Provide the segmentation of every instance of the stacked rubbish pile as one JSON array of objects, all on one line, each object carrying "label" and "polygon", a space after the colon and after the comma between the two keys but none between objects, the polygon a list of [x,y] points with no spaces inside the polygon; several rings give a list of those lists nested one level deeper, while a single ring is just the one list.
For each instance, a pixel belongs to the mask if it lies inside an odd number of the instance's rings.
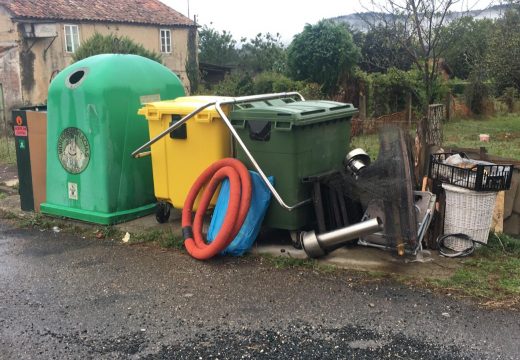
[{"label": "stacked rubbish pile", "polygon": [[[358,110],[351,104],[322,100],[307,101],[297,92],[234,97],[185,96],[181,81],[164,66],[138,56],[109,54],[91,57],[66,68],[50,83],[46,147],[46,171],[47,187],[42,200],[28,202],[46,214],[108,225],[146,215],[154,211],[158,223],[167,223],[172,208],[182,210],[182,231],[188,253],[197,259],[206,260],[219,254],[242,255],[252,247],[262,228],[282,230],[295,247],[303,249],[309,257],[319,257],[350,243],[393,251],[400,256],[418,254],[436,238],[443,254],[454,256],[470,254],[476,243],[485,243],[497,191],[509,189],[513,166],[474,161],[459,153],[439,153],[432,156],[429,170],[430,188],[416,189],[411,138],[404,130],[388,128],[380,133],[380,152],[373,162],[363,149],[350,149],[351,120]],[[29,160],[27,132],[28,121],[21,115],[17,117],[17,156]],[[143,81],[134,82],[136,71]]]},{"label": "stacked rubbish pile", "polygon": [[[168,101],[147,103],[140,111],[149,122],[151,140],[133,152],[133,157],[152,156],[155,192],[159,202],[156,215],[159,222],[167,221],[170,207],[182,208],[182,223],[186,249],[195,259],[206,260],[218,254],[241,255],[251,247],[262,227],[284,230],[291,235],[294,247],[303,248],[309,257],[320,257],[350,242],[396,251],[398,255],[417,254],[422,248],[422,241],[433,218],[435,196],[431,193],[414,191],[410,141],[403,131],[388,128],[381,135],[381,152],[374,163],[361,148],[347,153],[351,118],[358,111],[352,105],[328,101],[306,101],[299,93],[282,93],[234,98],[212,97],[186,97]],[[206,240],[203,233],[204,216],[211,207],[213,214]]]},{"label": "stacked rubbish pile", "polygon": [[[182,224],[186,248],[194,258],[206,260],[220,253],[240,255],[251,247],[262,226],[289,231],[295,239],[315,226],[315,210],[313,206],[313,185],[303,179],[322,172],[339,171],[349,142],[350,119],[358,112],[352,105],[329,101],[306,101],[299,93],[281,93],[234,98],[214,97],[182,97],[174,100],[148,103],[138,112],[148,119],[151,140],[133,152],[133,156],[139,158],[152,155],[155,194],[159,202],[156,215],[159,222],[167,221],[170,207],[182,209]],[[375,226],[364,224],[358,236],[382,230],[381,219],[375,219]],[[207,239],[203,235],[204,216],[209,208],[214,208]]]},{"label": "stacked rubbish pile", "polygon": [[429,174],[434,191],[444,200],[441,207],[444,211],[440,210],[441,215],[438,221],[443,223],[443,233],[438,236],[437,244],[442,255],[449,257],[467,256],[473,252],[476,246],[487,243],[498,191],[508,190],[511,185],[513,170],[513,165],[499,165],[484,161],[470,159],[463,153],[438,153],[431,156]]},{"label": "stacked rubbish pile", "polygon": [[48,114],[41,114],[38,124],[24,112],[16,113],[15,133],[19,168],[26,176],[21,176],[22,209],[39,209],[46,214],[107,225],[129,220],[155,212],[158,223],[167,223],[172,208],[182,210],[182,232],[188,254],[203,261],[219,254],[242,255],[252,247],[262,228],[281,230],[296,248],[303,249],[309,257],[319,257],[350,243],[393,251],[400,256],[420,254],[424,246],[439,247],[446,256],[469,255],[478,243],[486,242],[497,192],[510,188],[513,166],[472,160],[459,153],[432,154],[429,170],[430,186],[417,190],[410,135],[402,130],[389,128],[380,131],[380,152],[373,162],[363,149],[349,150],[351,121],[358,111],[352,104],[323,100],[308,101],[296,92],[235,97],[185,96],[181,80],[164,66],[139,56],[106,54],[91,57],[67,67],[52,82],[49,89]]}]

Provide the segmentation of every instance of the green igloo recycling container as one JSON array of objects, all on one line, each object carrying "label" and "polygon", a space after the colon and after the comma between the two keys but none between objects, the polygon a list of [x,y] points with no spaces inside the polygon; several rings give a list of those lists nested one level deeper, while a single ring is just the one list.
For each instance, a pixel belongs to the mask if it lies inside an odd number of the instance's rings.
[{"label": "green igloo recycling container", "polygon": [[171,99],[185,95],[184,88],[178,77],[171,70],[156,62],[136,55],[104,54],[87,58],[71,65],[59,73],[49,86],[48,103],[47,148],[47,179],[46,202],[41,205],[41,211],[46,214],[107,225],[125,221],[154,212],[155,201],[150,157],[135,159],[130,156],[131,152],[150,139],[147,124],[136,112],[147,102]]}]

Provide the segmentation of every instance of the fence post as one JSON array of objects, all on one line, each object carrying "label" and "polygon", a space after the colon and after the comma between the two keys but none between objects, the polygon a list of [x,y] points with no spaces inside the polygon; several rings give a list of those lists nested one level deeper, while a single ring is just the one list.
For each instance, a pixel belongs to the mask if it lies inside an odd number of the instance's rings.
[{"label": "fence post", "polygon": [[408,93],[406,97],[406,117],[408,121],[408,127],[411,128],[412,124],[412,94],[410,93]]},{"label": "fence post", "polygon": [[428,112],[428,123],[427,128],[426,141],[427,145],[441,146],[443,141],[443,136],[442,123],[444,119],[445,109],[444,105],[440,104],[433,104],[429,105]]},{"label": "fence post", "polygon": [[450,121],[452,116],[452,110],[451,112],[452,106],[451,108],[452,99],[452,95],[451,91],[447,94],[446,99],[446,105],[445,103],[446,109],[446,121]]},{"label": "fence post", "polygon": [[366,96],[361,92],[359,96],[359,116],[360,120],[365,121],[366,119]]}]

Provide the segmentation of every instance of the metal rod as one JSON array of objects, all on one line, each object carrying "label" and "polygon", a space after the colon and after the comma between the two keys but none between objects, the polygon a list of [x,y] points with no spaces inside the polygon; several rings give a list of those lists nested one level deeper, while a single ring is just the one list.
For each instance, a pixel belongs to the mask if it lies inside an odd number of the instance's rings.
[{"label": "metal rod", "polygon": [[221,105],[234,104],[246,102],[255,101],[275,99],[286,97],[291,97],[296,96],[300,97],[300,101],[305,101],[304,97],[300,93],[296,92],[285,92],[281,93],[274,93],[270,94],[254,95],[231,98],[230,100],[217,101],[218,104],[219,102]]},{"label": "metal rod", "polygon": [[291,211],[312,201],[310,198],[298,203],[291,206],[286,204],[273,186],[270,182],[267,177],[246,146],[234,128],[224,112],[221,107],[222,104],[230,104],[226,102],[216,102],[215,107],[220,116],[229,129],[235,139],[251,162],[254,167],[257,171],[264,182],[280,206],[289,211]]},{"label": "metal rod", "polygon": [[226,98],[219,101],[209,102],[196,109],[178,121],[173,124],[154,138],[149,141],[134,151],[130,156],[137,158],[140,152],[175,130],[185,123],[191,118],[203,110],[214,105],[217,111],[237,142],[241,147],[261,177],[264,182],[279,204],[281,206],[289,211],[313,201],[309,198],[291,206],[286,204],[266,176],[240,137],[222,109],[221,105],[229,105],[253,101],[266,100],[298,96],[303,101],[305,101],[304,97],[297,92],[285,92],[279,93],[247,96],[232,98]]},{"label": "metal rod", "polygon": [[154,138],[149,141],[131,153],[131,157],[137,158],[138,153],[147,148],[165,136],[177,129],[191,118],[203,110],[210,106],[215,104],[215,102],[210,102],[196,109],[178,121],[173,124]]},{"label": "metal rod", "polygon": [[418,241],[421,242],[423,238],[428,226],[429,226],[431,214],[431,209],[428,209],[424,218],[420,225],[418,232]]},{"label": "metal rod", "polygon": [[137,154],[134,156],[137,160],[137,158],[142,158],[147,156],[151,156],[151,151],[147,151],[145,152],[141,152]]},{"label": "metal rod", "polygon": [[315,211],[316,218],[318,223],[318,233],[322,233],[326,232],[326,228],[325,219],[321,189],[321,185],[318,179],[313,180],[313,200]]},{"label": "metal rod", "polygon": [[350,224],[347,211],[345,198],[342,192],[338,190],[336,192],[337,199],[338,199],[342,217],[342,226],[349,226]]},{"label": "metal rod", "polygon": [[[134,151],[131,156],[135,158],[138,153],[147,148],[165,136],[174,131],[194,116],[205,109],[216,104],[216,100],[205,104],[196,109],[178,121],[173,124],[158,135]],[[245,96],[233,98],[229,98],[229,100],[225,100],[219,101],[220,105],[235,104],[243,102],[256,101],[274,99],[285,97],[291,97],[296,96],[300,97],[301,101],[305,101],[304,97],[297,92],[287,92],[283,93],[279,93],[259,95]]]}]

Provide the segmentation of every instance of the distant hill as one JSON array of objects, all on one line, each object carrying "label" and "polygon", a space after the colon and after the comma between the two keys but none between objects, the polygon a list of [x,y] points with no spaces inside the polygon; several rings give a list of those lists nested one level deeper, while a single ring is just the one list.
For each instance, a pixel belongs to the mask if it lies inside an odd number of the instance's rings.
[{"label": "distant hill", "polygon": [[[470,16],[476,19],[495,19],[501,17],[507,9],[508,5],[497,5],[486,9],[480,10],[474,10],[466,12],[456,12],[450,13],[447,19],[449,22],[463,16]],[[380,18],[381,14],[372,12],[366,12],[364,13],[358,13],[330,18],[334,21],[349,24],[353,29],[365,32],[369,29],[364,19],[376,18]],[[386,15],[387,19],[391,20],[392,15]]]}]

